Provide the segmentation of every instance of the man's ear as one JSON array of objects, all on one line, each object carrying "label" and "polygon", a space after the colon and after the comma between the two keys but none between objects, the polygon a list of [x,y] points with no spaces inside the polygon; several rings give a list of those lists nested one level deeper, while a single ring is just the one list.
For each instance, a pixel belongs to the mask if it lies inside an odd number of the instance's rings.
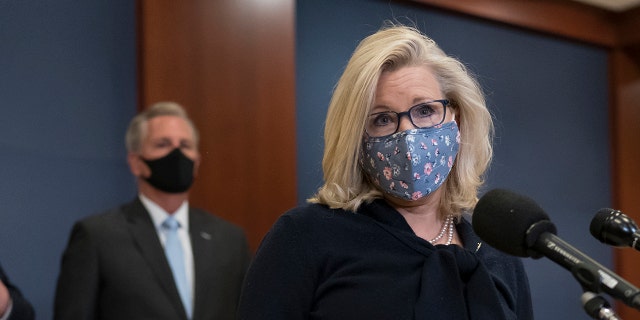
[{"label": "man's ear", "polygon": [[196,177],[199,170],[199,168],[201,161],[201,156],[198,152],[194,161],[194,165],[193,176]]},{"label": "man's ear", "polygon": [[127,156],[127,160],[131,173],[136,177],[148,177],[150,172],[149,171],[148,167],[146,165],[142,160],[138,154],[131,152],[129,152]]}]

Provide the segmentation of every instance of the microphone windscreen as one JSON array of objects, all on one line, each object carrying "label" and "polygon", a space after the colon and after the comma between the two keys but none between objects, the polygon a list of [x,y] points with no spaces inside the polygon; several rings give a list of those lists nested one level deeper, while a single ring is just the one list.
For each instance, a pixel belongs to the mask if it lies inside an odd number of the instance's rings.
[{"label": "microphone windscreen", "polygon": [[609,208],[602,208],[596,213],[592,220],[590,224],[590,231],[591,235],[600,241],[605,243],[605,237],[603,233],[608,220],[612,217],[614,210]]},{"label": "microphone windscreen", "polygon": [[545,232],[555,233],[556,229],[543,209],[531,198],[503,189],[493,189],[480,198],[473,211],[472,224],[474,230],[480,238],[493,247],[506,253],[521,257],[541,257],[530,249],[539,236]]}]

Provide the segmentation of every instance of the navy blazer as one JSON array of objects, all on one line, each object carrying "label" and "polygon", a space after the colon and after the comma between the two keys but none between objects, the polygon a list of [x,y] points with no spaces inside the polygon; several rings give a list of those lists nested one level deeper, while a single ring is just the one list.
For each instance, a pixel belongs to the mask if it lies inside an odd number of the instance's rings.
[{"label": "navy blazer", "polygon": [[[66,320],[79,319],[187,319],[184,309],[162,246],[150,215],[137,197],[134,201],[104,213],[83,219],[74,225],[67,247],[63,255],[60,274],[58,279],[54,307],[54,319]],[[189,208],[189,228],[194,260],[194,298],[193,319],[234,319],[242,282],[250,260],[250,252],[244,232],[241,228],[204,211]]]}]

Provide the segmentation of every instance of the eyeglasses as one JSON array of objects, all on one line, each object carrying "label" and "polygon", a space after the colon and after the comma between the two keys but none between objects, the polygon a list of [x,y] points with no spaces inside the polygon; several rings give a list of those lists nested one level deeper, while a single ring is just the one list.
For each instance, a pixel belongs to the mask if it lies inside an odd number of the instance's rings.
[{"label": "eyeglasses", "polygon": [[446,108],[449,103],[448,99],[442,99],[421,103],[412,107],[407,111],[398,113],[393,111],[387,111],[370,114],[367,119],[365,130],[370,137],[382,137],[396,133],[399,127],[401,117],[407,115],[413,125],[417,128],[429,128],[443,123],[446,115]]}]

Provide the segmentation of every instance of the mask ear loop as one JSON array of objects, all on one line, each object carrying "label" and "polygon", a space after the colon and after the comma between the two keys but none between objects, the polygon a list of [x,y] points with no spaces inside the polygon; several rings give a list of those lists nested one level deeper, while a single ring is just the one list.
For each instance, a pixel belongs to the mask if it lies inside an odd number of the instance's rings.
[{"label": "mask ear loop", "polygon": [[451,113],[453,115],[453,119],[450,121],[456,122],[457,125],[458,123],[456,118],[457,114],[454,109],[453,107],[453,103],[449,100],[447,105],[445,107],[445,119],[443,120],[443,124],[446,120],[447,113]]},{"label": "mask ear loop", "polygon": [[452,106],[450,102],[448,109],[452,111],[449,111],[452,113],[453,117],[452,122],[453,120],[456,124],[460,124],[459,123],[457,120],[457,112],[455,112],[455,110]]}]

